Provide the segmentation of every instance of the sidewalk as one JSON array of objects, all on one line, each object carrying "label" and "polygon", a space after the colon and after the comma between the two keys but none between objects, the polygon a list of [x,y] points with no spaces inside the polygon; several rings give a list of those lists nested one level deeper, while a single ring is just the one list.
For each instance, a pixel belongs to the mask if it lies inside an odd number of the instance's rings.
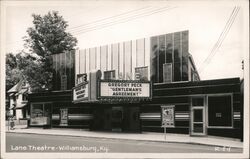
[{"label": "sidewalk", "polygon": [[186,134],[175,134],[167,133],[166,136],[166,141],[164,138],[164,133],[147,132],[137,133],[133,133],[111,132],[106,132],[90,131],[85,129],[81,129],[59,128],[46,129],[40,128],[27,128],[24,126],[20,125],[15,127],[15,130],[9,130],[9,132],[7,126],[6,128],[6,132],[13,133],[21,133],[40,134],[47,135],[45,134],[52,135],[74,136],[83,137],[104,138],[111,139],[128,140],[149,141],[161,142],[178,143],[198,144],[205,145],[217,146],[228,147],[243,148],[243,142],[237,139],[220,137],[211,136],[197,137],[199,136],[192,137]]}]

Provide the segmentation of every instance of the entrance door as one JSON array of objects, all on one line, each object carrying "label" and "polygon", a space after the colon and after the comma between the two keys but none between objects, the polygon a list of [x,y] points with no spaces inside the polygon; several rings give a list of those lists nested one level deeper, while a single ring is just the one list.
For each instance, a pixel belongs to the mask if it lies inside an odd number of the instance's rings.
[{"label": "entrance door", "polygon": [[128,118],[129,122],[129,130],[127,131],[138,132],[140,131],[140,118],[139,116],[140,112],[139,107],[131,107],[129,110]]},{"label": "entrance door", "polygon": [[191,113],[191,135],[203,135],[207,134],[205,132],[205,114],[204,107],[193,107],[191,111],[192,115]]},{"label": "entrance door", "polygon": [[121,107],[112,107],[112,119],[111,123],[112,127],[112,131],[122,131],[123,123],[123,108]]}]

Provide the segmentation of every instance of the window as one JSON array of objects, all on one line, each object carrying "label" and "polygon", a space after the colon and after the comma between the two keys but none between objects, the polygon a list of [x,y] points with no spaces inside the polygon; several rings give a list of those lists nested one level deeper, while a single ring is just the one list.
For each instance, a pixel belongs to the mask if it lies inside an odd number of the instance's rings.
[{"label": "window", "polygon": [[51,108],[51,103],[34,103],[36,104],[31,104],[31,119],[30,124],[33,125],[48,125],[50,124]]},{"label": "window", "polygon": [[22,97],[22,101],[27,101],[27,94],[23,94]]},{"label": "window", "polygon": [[38,117],[42,117],[43,115],[43,104],[34,104],[32,105],[31,116],[33,118]]},{"label": "window", "polygon": [[204,98],[202,97],[193,97],[192,100],[192,106],[204,106]]},{"label": "window", "polygon": [[231,95],[227,95],[223,96],[209,96],[208,99],[208,124],[209,126],[213,126],[220,127],[218,126],[227,127],[232,127],[232,110]]},{"label": "window", "polygon": [[108,80],[115,79],[116,79],[115,72],[115,70],[110,70],[112,71],[104,71],[104,79]]}]

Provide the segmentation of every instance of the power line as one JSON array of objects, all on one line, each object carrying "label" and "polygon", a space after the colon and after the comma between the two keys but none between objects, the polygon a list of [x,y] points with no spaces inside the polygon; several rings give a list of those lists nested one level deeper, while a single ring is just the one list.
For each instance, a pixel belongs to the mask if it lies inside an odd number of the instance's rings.
[{"label": "power line", "polygon": [[[157,9],[152,11],[140,14],[135,15],[121,19],[118,19],[120,20],[110,22],[95,26],[96,27],[93,27],[81,30],[82,31],[76,32],[76,33],[80,34],[95,30],[100,29],[114,25],[127,22],[128,21],[129,21],[139,18],[146,16],[147,16],[157,13],[161,12],[166,10],[166,8],[170,9],[168,7],[164,7],[164,8]],[[162,10],[163,9],[165,10]]]},{"label": "power line", "polygon": [[222,43],[227,35],[232,26],[240,8],[241,7],[234,7],[234,8],[224,28],[220,35],[218,40],[212,49],[210,53],[204,61],[202,66],[201,67],[199,71],[201,73],[207,65],[211,62],[212,58],[216,55],[217,51],[220,47],[222,44]]},{"label": "power line", "polygon": [[233,13],[230,19],[230,22],[229,20],[226,26],[228,26],[224,28],[227,28],[223,30],[225,31],[221,33],[223,34],[221,34],[219,39],[218,40],[216,44],[213,48],[211,52],[212,52],[214,53],[210,55],[206,62],[210,62],[208,61],[212,58],[210,57],[213,57],[216,52],[215,50],[217,50],[221,45],[223,41],[231,27],[233,23],[235,18],[238,11],[238,8],[234,8],[234,11],[236,11],[231,13]]},{"label": "power line", "polygon": [[72,34],[81,34],[91,31],[105,28],[106,27],[112,26],[117,24],[124,23],[128,21],[129,21],[143,17],[148,16],[168,10],[175,8],[177,7],[171,7],[173,8],[168,7],[164,7],[162,8],[158,9],[148,12],[135,15],[121,19],[120,19],[116,21],[109,22],[101,25],[97,25],[97,26],[85,29],[82,30],[74,33]]},{"label": "power line", "polygon": [[72,27],[68,29],[69,31],[72,30],[79,28],[82,29],[80,28],[86,26],[101,22],[106,20],[115,18],[128,14],[135,12],[137,12],[141,10],[143,10],[151,7],[144,7],[139,9],[133,10],[126,12],[120,14],[105,18],[101,19],[88,23],[73,27]]},{"label": "power line", "polygon": [[145,13],[154,11],[155,9],[156,8],[149,7],[146,7],[138,9],[131,11],[130,11],[120,14],[110,17],[99,20],[98,20],[97,24],[96,22],[91,23],[87,23],[90,25],[86,25],[86,26],[82,28],[78,28],[78,30],[72,31],[70,32],[76,33],[81,32],[88,29],[92,29],[96,27],[101,27],[99,26],[105,25],[109,23],[113,23],[118,21],[119,22],[120,20],[136,16],[137,15]]}]

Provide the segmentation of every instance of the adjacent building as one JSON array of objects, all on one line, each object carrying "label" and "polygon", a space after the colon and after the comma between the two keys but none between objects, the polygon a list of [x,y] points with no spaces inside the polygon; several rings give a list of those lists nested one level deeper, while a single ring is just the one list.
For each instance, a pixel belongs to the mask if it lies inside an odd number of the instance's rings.
[{"label": "adjacent building", "polygon": [[29,97],[31,117],[30,126],[69,127],[74,127],[87,128],[94,131],[98,130],[132,132],[150,131],[163,132],[165,127],[167,132],[176,133],[183,133],[193,135],[213,135],[242,138],[242,118],[243,104],[241,99],[240,78],[208,80],[201,80],[198,73],[193,59],[189,51],[189,31],[182,31],[160,35],[139,39],[82,49],[64,53],[52,55],[54,72],[53,81],[53,91],[41,93],[30,94]]},{"label": "adjacent building", "polygon": [[29,86],[25,80],[21,80],[9,90],[7,91],[8,97],[8,105],[9,103],[8,109],[9,107],[8,114],[9,112],[8,116],[14,117],[14,119],[20,122],[20,120],[26,120],[29,114],[28,103],[27,97],[28,97],[29,90]]}]

